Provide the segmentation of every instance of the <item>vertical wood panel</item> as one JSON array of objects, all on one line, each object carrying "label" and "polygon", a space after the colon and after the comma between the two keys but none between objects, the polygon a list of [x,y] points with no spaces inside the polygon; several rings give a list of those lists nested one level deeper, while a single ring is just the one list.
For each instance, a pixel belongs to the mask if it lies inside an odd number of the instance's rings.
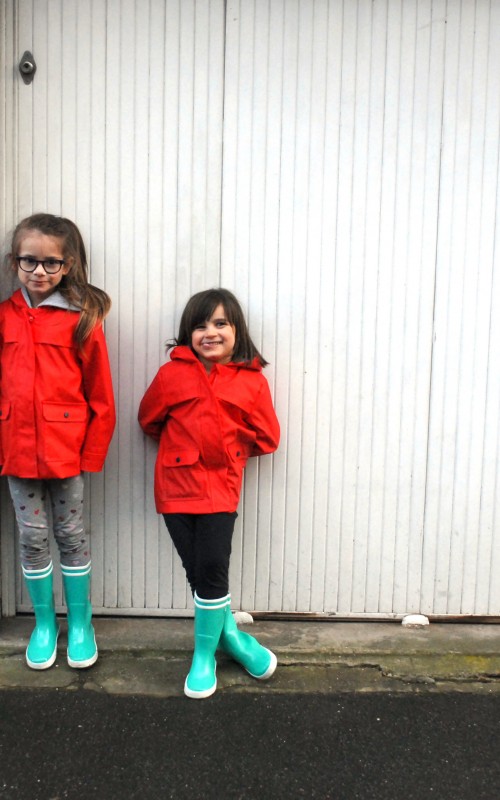
[{"label": "vertical wood panel", "polygon": [[[483,373],[484,406],[478,405],[484,415],[473,419],[480,425],[484,422],[480,437],[474,432],[474,447],[481,446],[480,465],[475,461],[480,473],[480,488],[476,497],[476,518],[478,532],[476,574],[471,579],[475,596],[475,611],[480,614],[497,614],[500,606],[500,585],[497,578],[500,566],[499,532],[500,528],[499,504],[500,490],[500,373],[496,365],[500,362],[500,276],[498,247],[500,217],[497,210],[499,173],[500,87],[500,72],[498,68],[500,19],[500,4],[492,2],[487,34],[483,33],[484,48],[487,54],[484,114],[484,155],[481,176],[483,184],[481,198],[481,234],[478,252],[478,261],[484,264],[478,300],[481,335],[477,351]],[[488,264],[492,266],[491,273],[485,268]],[[472,408],[476,408],[475,396]]]},{"label": "vertical wood panel", "polygon": [[[310,222],[312,234],[309,238],[309,259],[311,264],[328,262],[335,250],[338,233],[338,205],[339,137],[340,111],[343,13],[341,5],[337,9],[324,2],[315,8],[314,28],[313,85],[316,97],[312,108],[324,108],[324,114],[318,115],[318,123],[313,128],[311,185],[321,186],[321,192],[317,192],[311,207]],[[335,270],[323,268],[318,276],[316,301],[319,313],[312,307],[309,316],[317,332],[318,344],[308,338],[306,357],[307,363],[318,361],[320,366],[315,371],[316,386],[315,409],[316,441],[323,444],[314,451],[314,481],[311,487],[314,491],[312,514],[312,560],[314,577],[310,579],[310,608],[336,606],[332,601],[332,591],[336,591],[336,576],[338,568],[337,542],[331,533],[334,510],[331,502],[333,495],[330,491],[331,461],[331,448],[337,448],[337,442],[333,441],[331,412],[333,392],[333,379],[334,317],[332,311],[332,299],[335,295]],[[317,578],[322,568],[324,572],[322,579]],[[315,535],[315,531],[323,531],[323,535]]]},{"label": "vertical wood panel", "polygon": [[[0,118],[0,223],[1,227],[0,238],[3,254],[9,246],[9,236],[14,222],[15,214],[14,208],[17,196],[17,174],[16,170],[17,156],[17,119],[16,115],[17,105],[16,101],[18,84],[17,77],[17,55],[14,38],[15,24],[14,7],[12,3],[1,3],[0,8],[0,55],[4,68],[0,72],[0,101],[3,112]],[[10,294],[13,281],[3,271],[0,283],[0,296],[2,300]]]},{"label": "vertical wood panel", "polygon": [[[402,106],[412,84],[411,119],[407,120],[412,133],[401,137],[399,151],[401,158],[409,161],[407,169],[410,191],[408,201],[401,213],[406,215],[404,231],[400,231],[393,267],[395,277],[400,271],[400,264],[405,263],[405,296],[404,317],[400,318],[400,327],[390,331],[395,341],[405,338],[399,366],[399,384],[400,400],[391,392],[394,404],[391,410],[401,415],[401,432],[397,462],[393,463],[392,476],[397,490],[391,501],[397,523],[393,530],[394,552],[394,584],[393,607],[411,610],[420,608],[421,562],[425,500],[426,465],[429,419],[429,396],[436,265],[435,260],[439,221],[439,180],[443,89],[444,41],[446,4],[441,2],[419,2],[406,20],[406,33],[401,42],[403,58],[408,49],[409,28],[417,28],[411,50],[414,62],[412,79],[401,83],[400,92]],[[398,180],[399,198],[405,198],[404,181]]]},{"label": "vertical wood panel", "polygon": [[423,608],[443,613],[498,613],[498,594],[493,576],[499,533],[496,513],[498,481],[498,425],[490,415],[498,413],[498,378],[492,366],[499,350],[495,316],[498,306],[498,259],[495,234],[498,196],[499,50],[498,3],[481,2],[475,4],[453,3],[446,34],[445,102],[443,112],[443,140],[440,194],[440,221],[431,402],[431,420],[423,582]]},{"label": "vertical wood panel", "polygon": [[[7,250],[9,243],[9,234],[14,223],[14,207],[16,199],[16,172],[15,168],[17,152],[16,121],[16,56],[13,33],[15,29],[14,8],[12,3],[1,3],[0,8],[0,62],[6,67],[0,71],[0,106],[4,112],[0,117],[0,217],[2,254]],[[3,534],[0,538],[0,613],[6,616],[13,616],[16,611],[16,570],[14,520],[6,481],[3,477],[0,481],[0,522]],[[12,292],[13,281],[3,271],[0,280],[0,299],[2,300]]]}]

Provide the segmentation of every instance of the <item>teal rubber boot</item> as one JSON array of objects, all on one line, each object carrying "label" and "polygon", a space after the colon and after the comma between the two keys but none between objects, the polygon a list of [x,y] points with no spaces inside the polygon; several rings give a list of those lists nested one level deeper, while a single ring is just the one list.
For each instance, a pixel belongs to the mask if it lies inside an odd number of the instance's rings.
[{"label": "teal rubber boot", "polygon": [[263,646],[251,635],[238,629],[233,615],[231,611],[229,602],[219,645],[223,651],[243,666],[252,677],[262,680],[270,678],[273,674],[277,665],[277,659],[274,653]]},{"label": "teal rubber boot", "polygon": [[48,566],[41,570],[27,570],[23,569],[23,573],[35,614],[36,625],[26,651],[26,660],[29,667],[36,670],[50,669],[56,659],[59,628],[55,613],[53,593],[53,565],[51,561]]},{"label": "teal rubber boot", "polygon": [[86,668],[91,666],[97,661],[98,653],[94,630],[91,622],[92,616],[92,610],[90,600],[90,578],[91,566],[90,561],[86,566],[76,567],[61,566],[67,610],[68,632],[68,639],[67,658],[69,666],[75,668]]},{"label": "teal rubber boot", "polygon": [[184,689],[186,696],[196,699],[203,699],[209,697],[216,691],[217,686],[215,653],[218,645],[224,623],[227,605],[228,596],[214,600],[202,600],[195,592],[194,599],[195,608],[194,627],[194,652],[191,667],[185,682]]}]

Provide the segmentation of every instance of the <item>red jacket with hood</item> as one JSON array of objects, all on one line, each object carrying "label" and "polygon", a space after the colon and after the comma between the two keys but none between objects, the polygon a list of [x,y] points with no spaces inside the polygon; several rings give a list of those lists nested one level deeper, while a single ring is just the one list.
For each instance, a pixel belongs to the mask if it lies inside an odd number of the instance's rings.
[{"label": "red jacket with hood", "polygon": [[232,512],[238,507],[243,471],[248,457],[271,453],[277,448],[279,440],[279,425],[273,407],[269,387],[257,358],[249,365],[241,363],[214,364],[209,375],[190,347],[178,345],[171,353],[171,361],[162,366],[142,399],[139,410],[139,421],[144,432],[160,442],[155,471],[155,500],[158,513],[201,513]]},{"label": "red jacket with hood", "polygon": [[72,338],[79,318],[78,312],[45,304],[31,309],[19,289],[10,299],[0,304],[0,456],[1,474],[25,478],[49,479],[71,477],[83,471],[97,472],[102,469],[115,425],[115,412],[112,383],[106,345],[101,325],[96,326],[80,351]]}]

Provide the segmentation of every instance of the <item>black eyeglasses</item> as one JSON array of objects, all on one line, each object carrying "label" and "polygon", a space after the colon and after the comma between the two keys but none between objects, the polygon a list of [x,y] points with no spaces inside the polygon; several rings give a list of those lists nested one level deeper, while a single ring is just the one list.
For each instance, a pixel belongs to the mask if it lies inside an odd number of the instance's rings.
[{"label": "black eyeglasses", "polygon": [[65,264],[64,260],[52,258],[42,260],[27,256],[26,257],[18,256],[15,259],[20,269],[28,273],[34,272],[40,263],[47,274],[55,274],[59,272]]}]

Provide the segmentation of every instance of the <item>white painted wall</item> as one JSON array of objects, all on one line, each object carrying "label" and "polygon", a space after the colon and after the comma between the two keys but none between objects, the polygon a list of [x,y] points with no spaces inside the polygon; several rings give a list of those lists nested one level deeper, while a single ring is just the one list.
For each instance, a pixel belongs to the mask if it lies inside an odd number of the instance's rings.
[{"label": "white painted wall", "polygon": [[[191,605],[181,568],[152,505],[154,447],[144,441],[135,421],[139,398],[163,360],[163,342],[174,334],[181,309],[191,292],[219,283],[236,291],[248,312],[252,334],[272,365],[267,370],[284,434],[279,453],[249,465],[233,549],[231,584],[236,603],[247,609],[390,617],[415,610],[430,614],[499,614],[500,591],[492,577],[498,568],[499,356],[499,271],[496,245],[500,104],[500,0],[210,0],[9,0],[2,10],[6,72],[0,81],[6,104],[2,225],[7,229],[21,216],[43,208],[75,218],[90,245],[92,279],[113,295],[114,307],[106,327],[118,399],[119,423],[104,475],[90,480],[89,513],[94,565],[93,602],[104,613],[181,614]],[[16,577],[11,515],[4,509],[2,533],[3,612],[13,614]],[[39,67],[32,87],[25,87],[11,64],[26,49],[32,49]],[[17,607],[30,607],[18,584]]]}]

